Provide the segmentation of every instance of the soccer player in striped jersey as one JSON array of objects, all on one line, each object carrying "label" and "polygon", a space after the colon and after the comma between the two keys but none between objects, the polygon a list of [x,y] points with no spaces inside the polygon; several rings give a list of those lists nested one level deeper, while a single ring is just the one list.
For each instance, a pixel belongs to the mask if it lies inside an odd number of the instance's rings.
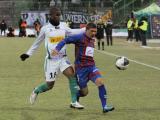
[{"label": "soccer player in striped jersey", "polygon": [[75,68],[76,74],[78,78],[78,82],[80,89],[78,95],[78,97],[82,97],[87,95],[88,93],[88,89],[87,84],[90,79],[98,88],[99,93],[99,97],[101,101],[102,107],[104,113],[114,110],[114,107],[110,106],[108,106],[107,101],[107,95],[105,86],[103,82],[103,80],[98,68],[96,67],[95,62],[93,58],[94,54],[94,44],[95,40],[94,38],[96,34],[97,30],[96,25],[93,23],[88,23],[86,27],[86,32],[66,38],[59,43],[53,51],[52,54],[54,56],[58,55],[61,50],[65,45],[66,44],[71,44],[69,43],[75,44]]},{"label": "soccer player in striped jersey", "polygon": [[45,80],[46,82],[36,87],[33,91],[30,97],[30,103],[32,104],[35,102],[38,95],[39,94],[43,92],[45,92],[51,89],[54,85],[57,74],[61,71],[69,80],[70,89],[71,93],[71,106],[74,108],[83,109],[84,107],[77,102],[77,93],[78,91],[77,86],[78,88],[77,81],[75,75],[74,70],[67,57],[66,52],[66,47],[63,47],[57,56],[52,56],[51,51],[55,48],[57,44],[67,36],[74,34],[80,33],[85,31],[85,29],[78,29],[74,30],[69,28],[66,24],[60,22],[60,20],[61,12],[59,8],[55,7],[51,7],[50,12],[49,10],[50,18],[50,19],[48,23],[42,27],[38,37],[37,38],[28,51],[20,56],[21,60],[23,61],[30,57],[38,48],[43,41],[45,41],[46,55],[44,68],[45,72]]}]

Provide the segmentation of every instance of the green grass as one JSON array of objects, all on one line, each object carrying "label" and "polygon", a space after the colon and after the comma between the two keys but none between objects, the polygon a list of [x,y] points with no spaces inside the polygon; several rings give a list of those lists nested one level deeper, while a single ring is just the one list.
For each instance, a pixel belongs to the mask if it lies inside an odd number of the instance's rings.
[{"label": "green grass", "polygon": [[[96,63],[102,73],[104,79],[108,89],[108,102],[114,105],[116,109],[112,112],[105,114],[102,113],[101,108],[100,101],[98,97],[98,92],[96,87],[93,83],[89,82],[89,92],[88,96],[81,99],[81,103],[86,106],[84,110],[74,110],[69,108],[70,100],[70,96],[67,79],[63,75],[59,75],[54,88],[50,91],[39,95],[35,105],[29,105],[29,98],[30,94],[34,87],[45,81],[44,80],[43,65],[45,53],[44,48],[44,44],[42,44],[37,52],[29,59],[24,62],[20,61],[19,55],[25,52],[30,46],[33,42],[34,38],[7,38],[1,37],[0,40],[0,120],[92,120],[90,119],[97,120],[160,120],[160,71],[155,69],[144,66],[131,62],[128,69],[124,71],[120,71],[115,68],[115,57],[103,54],[95,51],[95,57]],[[148,64],[160,67],[160,50],[152,49],[145,49],[140,47],[139,43],[134,43],[130,44],[121,39],[116,38],[114,41],[114,46],[105,47],[105,51],[119,55],[123,55],[135,60]],[[73,45],[68,45],[68,55],[73,63],[74,58]]]}]

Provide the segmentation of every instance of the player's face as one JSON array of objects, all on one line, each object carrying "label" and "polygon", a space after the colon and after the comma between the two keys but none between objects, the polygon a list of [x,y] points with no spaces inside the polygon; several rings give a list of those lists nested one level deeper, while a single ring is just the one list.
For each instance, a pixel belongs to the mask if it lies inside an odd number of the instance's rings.
[{"label": "player's face", "polygon": [[57,11],[53,11],[50,15],[51,20],[55,22],[53,23],[55,23],[59,24],[60,20],[61,13],[60,10],[55,10]]},{"label": "player's face", "polygon": [[97,28],[91,28],[86,31],[86,35],[91,38],[94,38],[97,32]]}]

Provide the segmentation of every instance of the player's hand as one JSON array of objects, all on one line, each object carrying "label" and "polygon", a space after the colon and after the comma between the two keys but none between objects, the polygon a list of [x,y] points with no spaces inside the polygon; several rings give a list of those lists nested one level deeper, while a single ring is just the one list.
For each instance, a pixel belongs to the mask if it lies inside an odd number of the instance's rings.
[{"label": "player's hand", "polygon": [[24,61],[28,58],[29,58],[29,55],[25,54],[21,54],[23,55],[20,55],[21,60]]},{"label": "player's hand", "polygon": [[58,51],[56,49],[52,50],[52,51],[51,55],[54,56],[58,55]]}]

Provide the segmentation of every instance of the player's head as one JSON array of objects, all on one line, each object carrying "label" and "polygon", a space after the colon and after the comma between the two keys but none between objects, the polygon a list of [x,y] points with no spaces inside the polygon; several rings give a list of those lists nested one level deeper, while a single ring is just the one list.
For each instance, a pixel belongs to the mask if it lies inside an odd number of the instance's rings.
[{"label": "player's head", "polygon": [[51,24],[55,25],[53,26],[58,26],[60,22],[60,20],[61,12],[59,8],[55,7],[51,7],[49,12],[50,16],[50,20]]},{"label": "player's head", "polygon": [[86,35],[91,38],[95,37],[95,36],[97,32],[97,28],[96,24],[91,22],[92,23],[88,23],[86,27]]}]

